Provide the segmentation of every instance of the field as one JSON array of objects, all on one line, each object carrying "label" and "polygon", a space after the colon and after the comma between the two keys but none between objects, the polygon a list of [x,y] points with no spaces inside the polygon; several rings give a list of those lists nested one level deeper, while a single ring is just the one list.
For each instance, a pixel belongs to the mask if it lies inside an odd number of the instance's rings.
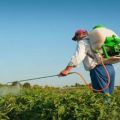
[{"label": "field", "polygon": [[47,87],[43,87],[35,86],[34,87],[30,87],[24,88],[26,87],[21,87],[19,92],[14,94],[13,93],[4,95],[3,94],[0,98],[0,120],[119,120],[120,118],[120,87],[116,88],[113,95],[111,96],[100,94],[96,94],[89,90],[85,87],[84,86],[72,87],[57,88],[45,86]]}]

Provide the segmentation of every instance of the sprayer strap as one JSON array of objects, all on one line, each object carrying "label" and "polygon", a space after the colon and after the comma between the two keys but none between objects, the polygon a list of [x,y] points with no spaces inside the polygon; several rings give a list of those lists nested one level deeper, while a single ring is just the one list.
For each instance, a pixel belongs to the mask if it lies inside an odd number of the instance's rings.
[{"label": "sprayer strap", "polygon": [[94,59],[94,56],[87,52],[86,54],[91,58]]}]

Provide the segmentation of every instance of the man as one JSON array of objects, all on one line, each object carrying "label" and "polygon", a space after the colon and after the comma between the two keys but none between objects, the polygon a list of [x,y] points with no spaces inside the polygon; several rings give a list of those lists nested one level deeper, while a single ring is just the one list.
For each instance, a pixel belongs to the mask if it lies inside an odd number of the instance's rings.
[{"label": "man", "polygon": [[82,61],[83,63],[83,64],[86,70],[89,71],[90,71],[91,82],[93,89],[99,90],[102,89],[104,90],[100,92],[103,92],[101,93],[112,94],[114,87],[115,74],[114,67],[113,68],[112,64],[106,64],[105,66],[109,74],[110,79],[110,83],[108,88],[107,89],[103,89],[106,84],[107,84],[108,80],[108,78],[104,69],[102,65],[98,63],[97,58],[96,60],[95,54],[92,50],[89,42],[88,33],[86,30],[81,29],[77,31],[76,30],[74,37],[71,39],[77,42],[77,47],[75,53],[72,57],[69,63],[65,69],[61,72],[60,72],[59,76],[64,76],[68,75],[68,74],[73,68],[78,66]]}]

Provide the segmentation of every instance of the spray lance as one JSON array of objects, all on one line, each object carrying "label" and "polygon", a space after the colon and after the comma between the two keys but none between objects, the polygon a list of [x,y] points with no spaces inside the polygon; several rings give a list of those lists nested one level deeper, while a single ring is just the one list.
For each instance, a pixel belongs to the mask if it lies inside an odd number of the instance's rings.
[{"label": "spray lance", "polygon": [[52,76],[47,76],[34,78],[26,79],[15,81],[6,83],[8,84],[16,82],[17,83],[21,83],[22,82],[35,80],[47,78],[52,77],[59,76],[57,75],[50,75]]},{"label": "spray lance", "polygon": [[[20,80],[9,82],[6,83],[8,84],[15,83],[19,83],[28,81],[32,81],[35,80],[48,78],[53,77],[59,77],[58,73],[57,75],[46,76],[33,78]],[[75,73],[76,72],[70,72],[68,75]]]},{"label": "spray lance", "polygon": [[[69,73],[68,74],[68,75],[77,74],[75,75],[79,76],[80,80],[82,80],[87,88],[90,90],[98,92],[102,92],[104,90],[108,88],[110,81],[110,79],[108,75],[107,78],[108,76],[108,81],[105,86],[101,89],[98,90],[93,88],[92,87],[80,73],[76,72],[71,72]],[[16,81],[8,82],[7,84],[15,83],[19,84],[19,83],[27,81],[31,81],[41,79],[53,77],[59,77],[58,73],[57,75],[46,76],[34,78],[26,79]],[[105,68],[105,72],[108,74],[106,69]],[[103,64],[103,66],[104,66],[104,65]]]}]

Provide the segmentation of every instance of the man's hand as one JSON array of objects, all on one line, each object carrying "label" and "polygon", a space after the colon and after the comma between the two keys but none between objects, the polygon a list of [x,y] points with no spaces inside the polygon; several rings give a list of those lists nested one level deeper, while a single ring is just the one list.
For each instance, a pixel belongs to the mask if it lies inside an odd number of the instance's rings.
[{"label": "man's hand", "polygon": [[74,67],[70,66],[68,66],[61,72],[60,72],[58,76],[61,77],[63,76],[67,76],[72,69]]},{"label": "man's hand", "polygon": [[69,71],[65,70],[64,69],[61,73],[60,71],[59,77],[66,76],[68,75]]},{"label": "man's hand", "polygon": [[[106,64],[114,64],[118,62],[120,62],[120,57],[114,56],[111,57],[107,59],[103,59],[103,63]],[[102,62],[98,63],[101,64],[101,63]]]}]

